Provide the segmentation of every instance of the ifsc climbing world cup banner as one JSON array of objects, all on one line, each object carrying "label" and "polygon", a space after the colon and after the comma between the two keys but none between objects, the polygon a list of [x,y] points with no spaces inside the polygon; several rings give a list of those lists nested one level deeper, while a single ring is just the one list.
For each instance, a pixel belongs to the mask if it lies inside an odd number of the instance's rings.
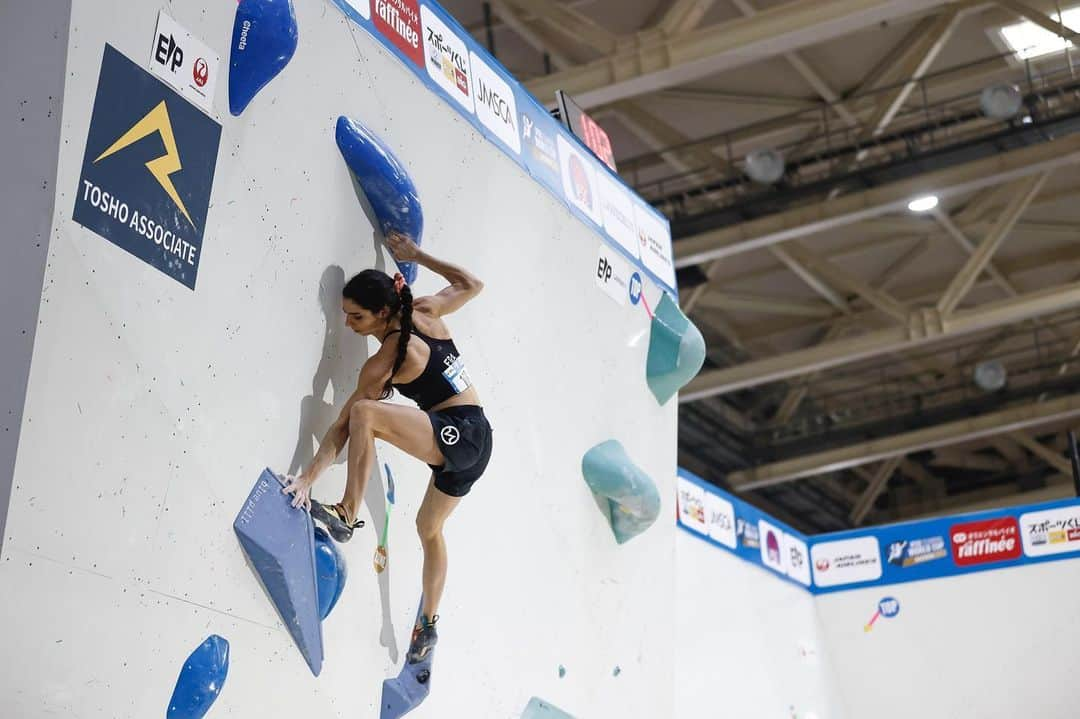
[{"label": "ifsc climbing world cup banner", "polygon": [[198,271],[222,127],[158,79],[106,43],[96,93],[72,219],[193,290]]}]

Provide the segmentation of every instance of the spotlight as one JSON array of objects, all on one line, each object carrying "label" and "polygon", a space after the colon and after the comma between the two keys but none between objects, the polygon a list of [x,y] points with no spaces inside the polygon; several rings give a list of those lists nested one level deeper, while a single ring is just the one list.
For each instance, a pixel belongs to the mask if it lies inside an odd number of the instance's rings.
[{"label": "spotlight", "polygon": [[984,114],[992,119],[1007,120],[1018,114],[1023,104],[1023,97],[1018,87],[1012,84],[1000,83],[985,88],[980,95],[980,105]]},{"label": "spotlight", "polygon": [[939,198],[935,195],[926,195],[911,200],[908,205],[908,209],[913,212],[921,213],[930,211],[937,207],[939,203]]},{"label": "spotlight", "polygon": [[775,183],[781,179],[785,170],[785,162],[781,153],[772,149],[763,149],[750,152],[745,158],[745,172],[754,181],[761,184],[770,185]]},{"label": "spotlight", "polygon": [[975,368],[973,378],[976,385],[982,390],[986,392],[995,392],[1004,387],[1007,381],[1007,371],[1003,364],[997,360],[989,360],[978,363]]}]

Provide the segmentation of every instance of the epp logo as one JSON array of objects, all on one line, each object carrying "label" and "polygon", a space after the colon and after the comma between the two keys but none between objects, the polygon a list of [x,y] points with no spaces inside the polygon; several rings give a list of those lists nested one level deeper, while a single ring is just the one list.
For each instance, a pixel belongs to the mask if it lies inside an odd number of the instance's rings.
[{"label": "epp logo", "polygon": [[183,63],[184,54],[172,35],[159,34],[155,55],[155,60],[160,64],[168,68],[173,72],[180,68]]},{"label": "epp logo", "polygon": [[597,270],[597,278],[605,282],[605,283],[611,279],[613,272],[613,268],[609,261],[604,257],[600,257]]},{"label": "epp logo", "polygon": [[629,297],[631,304],[636,306],[639,303],[643,289],[643,282],[640,273],[635,271],[631,276],[630,281],[628,284],[629,293]]},{"label": "epp logo", "polygon": [[[151,75],[106,43],[94,103],[72,219],[193,290],[199,264],[222,127]],[[158,48],[168,56],[170,44],[166,43]]]}]

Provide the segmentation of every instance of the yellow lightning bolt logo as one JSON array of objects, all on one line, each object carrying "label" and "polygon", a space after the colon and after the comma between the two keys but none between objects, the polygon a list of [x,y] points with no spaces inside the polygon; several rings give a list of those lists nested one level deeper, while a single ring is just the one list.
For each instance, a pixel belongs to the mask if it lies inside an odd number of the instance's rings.
[{"label": "yellow lightning bolt logo", "polygon": [[95,160],[94,164],[107,157],[156,132],[159,133],[165,148],[165,154],[146,163],[145,166],[195,229],[195,225],[169,176],[183,168],[181,163],[165,101],[162,101],[118,139]]}]

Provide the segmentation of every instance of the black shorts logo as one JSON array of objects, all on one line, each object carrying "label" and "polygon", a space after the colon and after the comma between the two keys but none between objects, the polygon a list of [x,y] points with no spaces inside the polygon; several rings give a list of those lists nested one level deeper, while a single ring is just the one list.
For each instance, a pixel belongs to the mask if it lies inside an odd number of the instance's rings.
[{"label": "black shorts logo", "polygon": [[460,433],[458,429],[451,425],[446,425],[440,432],[440,436],[444,444],[451,446],[455,445],[460,440]]},{"label": "black shorts logo", "polygon": [[199,263],[222,127],[166,85],[106,44],[72,219],[194,290]]}]

